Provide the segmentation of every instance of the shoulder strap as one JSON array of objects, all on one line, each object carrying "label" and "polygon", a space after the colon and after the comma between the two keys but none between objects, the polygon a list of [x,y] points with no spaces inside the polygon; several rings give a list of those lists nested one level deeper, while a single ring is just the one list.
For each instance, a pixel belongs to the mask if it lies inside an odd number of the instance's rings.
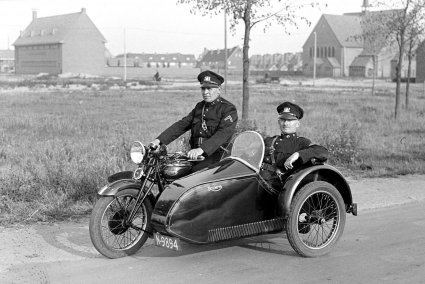
[{"label": "shoulder strap", "polygon": [[274,145],[276,141],[278,136],[274,136],[274,137],[271,144],[270,148],[270,152],[269,152],[271,157],[272,165],[275,165],[276,161],[275,162],[275,157],[274,155],[275,149]]}]

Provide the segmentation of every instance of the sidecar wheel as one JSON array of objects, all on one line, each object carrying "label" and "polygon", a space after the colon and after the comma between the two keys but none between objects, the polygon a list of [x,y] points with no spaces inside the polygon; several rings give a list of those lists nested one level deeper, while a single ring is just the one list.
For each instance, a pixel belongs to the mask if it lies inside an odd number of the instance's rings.
[{"label": "sidecar wheel", "polygon": [[289,216],[287,220],[286,227],[287,236],[290,243],[294,250],[300,255],[306,257],[315,257],[324,255],[330,252],[342,234],[345,226],[346,216],[344,200],[341,195],[335,187],[327,182],[318,181],[307,184],[297,192],[292,201]]},{"label": "sidecar wheel", "polygon": [[149,200],[145,199],[143,203],[140,207],[131,223],[125,222],[128,215],[135,204],[139,190],[135,189],[126,189],[117,193],[115,197],[109,196],[102,196],[96,203],[92,212],[89,225],[90,238],[95,248],[103,255],[109,258],[118,258],[134,254],[143,246],[147,239],[150,228],[150,223],[152,211],[152,206]]}]

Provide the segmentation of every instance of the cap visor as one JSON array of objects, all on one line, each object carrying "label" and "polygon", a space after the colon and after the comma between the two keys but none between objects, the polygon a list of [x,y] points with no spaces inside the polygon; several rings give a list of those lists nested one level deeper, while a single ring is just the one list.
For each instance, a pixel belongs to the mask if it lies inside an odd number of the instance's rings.
[{"label": "cap visor", "polygon": [[217,88],[220,86],[216,84],[206,83],[202,83],[200,87],[203,88],[201,87],[213,88]]},{"label": "cap visor", "polygon": [[281,114],[277,117],[280,118],[290,120],[294,120],[298,119],[295,115],[287,113],[282,113],[284,114]]}]

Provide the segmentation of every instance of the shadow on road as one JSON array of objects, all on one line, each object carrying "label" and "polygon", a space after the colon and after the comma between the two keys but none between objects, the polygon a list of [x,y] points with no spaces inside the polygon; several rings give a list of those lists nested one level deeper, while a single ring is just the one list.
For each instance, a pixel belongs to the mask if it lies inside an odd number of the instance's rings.
[{"label": "shadow on road", "polygon": [[[278,255],[282,255],[295,256],[296,254],[292,249],[283,232],[278,234],[265,235],[204,245],[199,245],[182,242],[182,251],[174,251],[155,246],[152,239],[148,239],[146,243],[133,257],[137,258],[144,257],[179,257],[188,255],[197,254],[226,249],[233,247],[240,247],[251,250],[256,251],[266,252]],[[45,225],[36,225],[36,232],[43,238],[46,243],[59,249],[67,252],[75,256],[86,258],[106,258],[96,251],[91,242],[89,235],[88,224],[88,220],[84,219],[73,223],[60,223]]]}]

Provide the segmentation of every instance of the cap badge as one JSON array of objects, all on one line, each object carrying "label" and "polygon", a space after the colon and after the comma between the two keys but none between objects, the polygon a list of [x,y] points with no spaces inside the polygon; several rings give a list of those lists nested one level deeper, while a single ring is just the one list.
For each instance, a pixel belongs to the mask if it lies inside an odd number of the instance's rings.
[{"label": "cap badge", "polygon": [[287,113],[285,112],[289,113],[290,112],[290,108],[289,107],[285,107],[283,111],[283,112]]},{"label": "cap badge", "polygon": [[205,76],[204,79],[204,81],[209,81],[207,82],[211,81],[211,80],[210,76]]}]

